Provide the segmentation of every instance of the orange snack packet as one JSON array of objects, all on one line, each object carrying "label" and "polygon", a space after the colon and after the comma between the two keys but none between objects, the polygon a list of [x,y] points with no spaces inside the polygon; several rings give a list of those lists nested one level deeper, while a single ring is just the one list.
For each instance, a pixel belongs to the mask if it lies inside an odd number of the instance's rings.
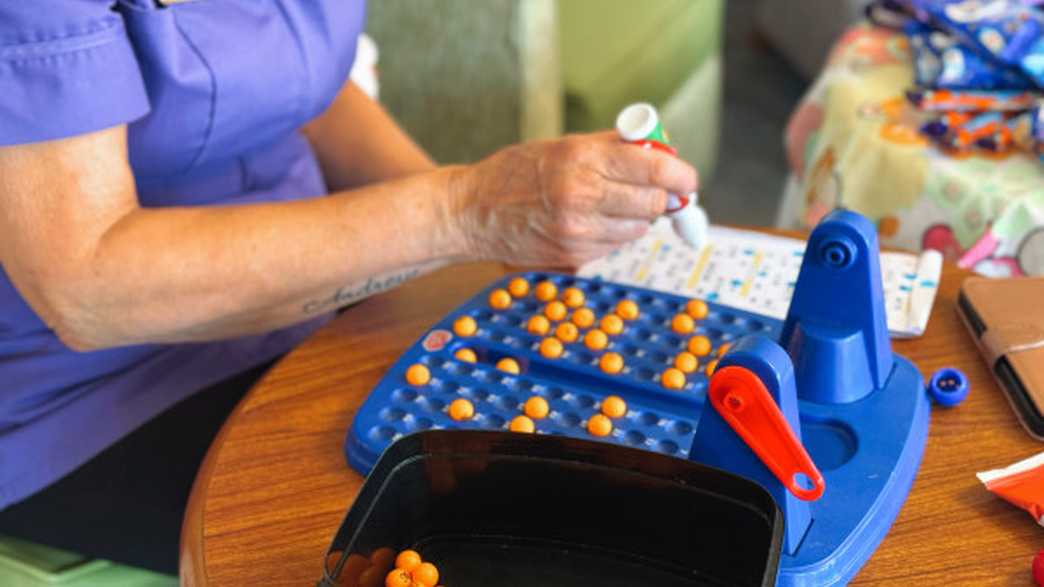
[{"label": "orange snack packet", "polygon": [[977,477],[986,487],[990,491],[1017,506],[1027,510],[1040,525],[1044,526],[1044,452],[1035,456],[1028,458],[1002,469],[998,469],[977,473]]}]

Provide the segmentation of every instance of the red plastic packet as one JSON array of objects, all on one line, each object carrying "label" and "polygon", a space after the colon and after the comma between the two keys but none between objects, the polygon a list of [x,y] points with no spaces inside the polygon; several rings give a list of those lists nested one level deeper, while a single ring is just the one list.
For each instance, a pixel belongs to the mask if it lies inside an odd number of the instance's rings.
[{"label": "red plastic packet", "polygon": [[988,490],[1012,503],[1017,506],[1027,510],[1040,525],[1044,526],[1044,452],[1018,462],[1006,468],[977,473],[977,477],[982,481]]}]

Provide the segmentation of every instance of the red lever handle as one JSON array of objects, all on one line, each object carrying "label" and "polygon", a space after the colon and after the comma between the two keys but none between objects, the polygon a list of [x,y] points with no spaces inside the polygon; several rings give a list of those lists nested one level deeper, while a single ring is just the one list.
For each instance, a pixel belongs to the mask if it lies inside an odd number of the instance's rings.
[{"label": "red lever handle", "polygon": [[[708,395],[715,409],[789,491],[798,498],[807,501],[819,499],[825,488],[824,478],[796,436],[762,381],[750,370],[737,366],[728,366],[715,371],[711,379]],[[809,489],[798,483],[797,474],[804,474],[814,485]]]}]

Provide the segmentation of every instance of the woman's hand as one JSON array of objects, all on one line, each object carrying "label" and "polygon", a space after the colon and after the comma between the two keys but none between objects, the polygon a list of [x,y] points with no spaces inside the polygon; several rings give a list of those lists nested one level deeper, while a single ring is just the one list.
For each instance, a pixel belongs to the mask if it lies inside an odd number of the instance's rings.
[{"label": "woman's hand", "polygon": [[697,172],[684,161],[659,151],[642,149],[622,142],[614,131],[508,147],[476,164],[457,169],[451,190],[451,217],[473,258],[496,259],[513,264],[573,267],[606,254],[647,232],[650,222],[664,213],[668,192],[688,194],[696,190],[698,182]]}]

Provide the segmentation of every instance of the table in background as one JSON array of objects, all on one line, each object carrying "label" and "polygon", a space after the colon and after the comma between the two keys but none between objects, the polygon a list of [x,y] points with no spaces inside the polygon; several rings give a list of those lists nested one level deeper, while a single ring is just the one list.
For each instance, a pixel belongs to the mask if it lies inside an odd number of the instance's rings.
[{"label": "table in background", "polygon": [[[182,536],[182,581],[190,585],[314,585],[321,576],[326,549],[362,483],[362,477],[347,467],[342,450],[345,434],[359,406],[398,356],[437,320],[506,272],[499,264],[476,264],[445,269],[352,307],[276,365],[236,408],[212,446],[196,481]],[[913,360],[926,378],[943,366],[957,367],[967,373],[973,390],[965,403],[952,410],[933,408],[927,448],[911,494],[886,538],[852,585],[1028,585],[1031,556],[1044,545],[1044,534],[1027,513],[992,496],[979,484],[974,472],[1007,465],[1043,449],[1023,431],[955,313],[958,284],[969,274],[947,263],[926,335],[917,339],[894,342],[895,351]]]},{"label": "table in background", "polygon": [[864,215],[877,225],[882,245],[916,250],[934,248],[959,265],[990,276],[1044,275],[1044,161],[1021,151],[991,155],[981,151],[963,155],[946,156],[918,131],[929,117],[909,104],[905,94],[913,85],[913,68],[908,40],[901,32],[862,24],[849,29],[836,43],[827,62],[789,122],[786,141],[791,173],[778,222],[781,227],[812,229],[827,212],[840,205]]}]

